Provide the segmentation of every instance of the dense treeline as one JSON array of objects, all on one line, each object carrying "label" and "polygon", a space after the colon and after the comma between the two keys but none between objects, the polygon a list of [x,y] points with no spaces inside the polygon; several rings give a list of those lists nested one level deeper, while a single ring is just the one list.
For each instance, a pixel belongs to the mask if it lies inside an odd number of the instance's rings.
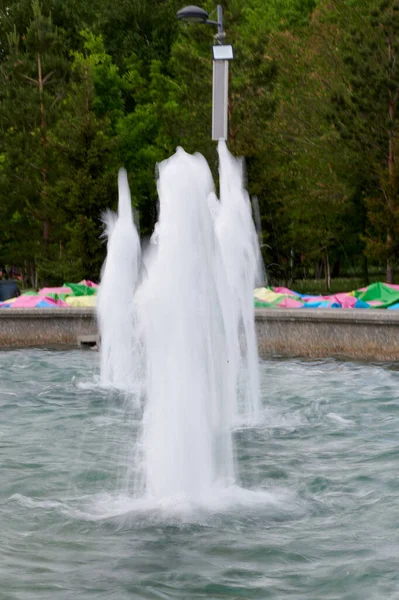
[{"label": "dense treeline", "polygon": [[[116,173],[123,164],[128,170],[133,200],[139,214],[141,236],[150,234],[158,213],[154,166],[181,145],[189,152],[200,151],[206,156],[217,178],[216,145],[210,140],[212,63],[210,53],[213,32],[209,27],[179,24],[175,16],[182,4],[180,0],[12,0],[1,0],[0,17],[0,264],[17,266],[29,285],[85,278],[97,279],[106,248],[100,238],[102,210],[116,205]],[[399,254],[399,185],[397,153],[399,78],[399,0],[225,0],[223,4],[228,41],[234,44],[235,59],[231,66],[229,144],[231,151],[246,158],[249,191],[259,199],[262,228],[262,250],[270,273],[283,278],[336,274],[361,269],[366,283],[369,265],[384,267],[391,282]],[[211,13],[216,6],[207,0],[201,5]]]}]

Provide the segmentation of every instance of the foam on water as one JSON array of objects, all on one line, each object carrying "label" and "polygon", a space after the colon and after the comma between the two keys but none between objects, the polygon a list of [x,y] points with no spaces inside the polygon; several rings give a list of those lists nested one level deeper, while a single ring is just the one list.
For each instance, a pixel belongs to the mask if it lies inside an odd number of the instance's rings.
[{"label": "foam on water", "polygon": [[78,497],[69,497],[58,500],[47,500],[35,499],[19,494],[12,495],[9,500],[27,508],[35,510],[54,511],[69,519],[97,522],[116,519],[124,522],[130,519],[136,520],[141,516],[147,523],[153,520],[163,523],[172,522],[188,523],[207,522],[214,516],[221,516],[244,507],[249,510],[261,511],[266,510],[268,515],[297,514],[303,511],[303,506],[290,491],[282,488],[278,490],[269,491],[265,490],[247,490],[234,485],[226,488],[215,489],[213,494],[206,499],[194,499],[182,494],[156,498],[147,496],[136,498],[122,493],[112,494],[106,492]]}]

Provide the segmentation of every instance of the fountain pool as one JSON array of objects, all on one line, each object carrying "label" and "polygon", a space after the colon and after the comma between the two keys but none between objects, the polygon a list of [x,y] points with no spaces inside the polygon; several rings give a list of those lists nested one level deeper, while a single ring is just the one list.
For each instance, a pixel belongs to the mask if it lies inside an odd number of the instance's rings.
[{"label": "fountain pool", "polygon": [[307,362],[277,360],[260,362],[261,415],[256,427],[236,427],[233,431],[237,483],[249,493],[242,495],[238,489],[209,506],[197,506],[184,502],[134,498],[132,493],[135,447],[142,415],[126,393],[97,386],[98,354],[88,351],[25,350],[0,352],[2,379],[0,389],[1,422],[0,427],[1,476],[0,497],[0,598],[5,600],[134,599],[207,599],[342,600],[378,600],[397,597],[399,586],[397,566],[399,528],[397,431],[399,427],[398,370],[390,365],[369,365],[331,360]]}]

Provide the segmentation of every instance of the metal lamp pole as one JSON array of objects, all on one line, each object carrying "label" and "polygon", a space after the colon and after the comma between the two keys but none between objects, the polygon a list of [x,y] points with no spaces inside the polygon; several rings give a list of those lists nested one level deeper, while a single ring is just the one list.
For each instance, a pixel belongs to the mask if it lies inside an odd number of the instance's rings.
[{"label": "metal lamp pole", "polygon": [[228,94],[229,72],[229,61],[234,58],[233,49],[232,45],[224,45],[225,32],[223,26],[223,9],[221,5],[217,5],[217,21],[210,20],[207,12],[196,6],[188,6],[182,9],[177,12],[177,18],[184,21],[195,22],[217,26],[219,32],[214,36],[216,44],[213,47],[213,84],[212,107],[212,140],[227,140],[228,136]]}]

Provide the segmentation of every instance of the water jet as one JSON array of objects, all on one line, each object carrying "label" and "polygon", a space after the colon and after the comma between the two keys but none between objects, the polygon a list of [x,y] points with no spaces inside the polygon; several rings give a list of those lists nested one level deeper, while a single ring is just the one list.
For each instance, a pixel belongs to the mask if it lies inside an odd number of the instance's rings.
[{"label": "water jet", "polygon": [[179,147],[173,156],[158,165],[159,217],[147,253],[143,258],[146,266],[143,277],[139,283],[141,257],[137,231],[133,225],[126,173],[120,173],[118,215],[108,235],[108,250],[99,292],[99,327],[101,339],[101,382],[123,389],[139,387],[143,396],[142,440],[140,449],[141,472],[137,479],[136,494],[154,498],[181,497],[205,503],[214,494],[236,483],[232,431],[237,422],[255,422],[259,411],[258,359],[254,323],[253,294],[260,254],[248,196],[244,187],[242,162],[232,157],[224,141],[218,145],[220,168],[220,200],[216,195],[212,174],[206,161],[201,154],[190,155]]}]

